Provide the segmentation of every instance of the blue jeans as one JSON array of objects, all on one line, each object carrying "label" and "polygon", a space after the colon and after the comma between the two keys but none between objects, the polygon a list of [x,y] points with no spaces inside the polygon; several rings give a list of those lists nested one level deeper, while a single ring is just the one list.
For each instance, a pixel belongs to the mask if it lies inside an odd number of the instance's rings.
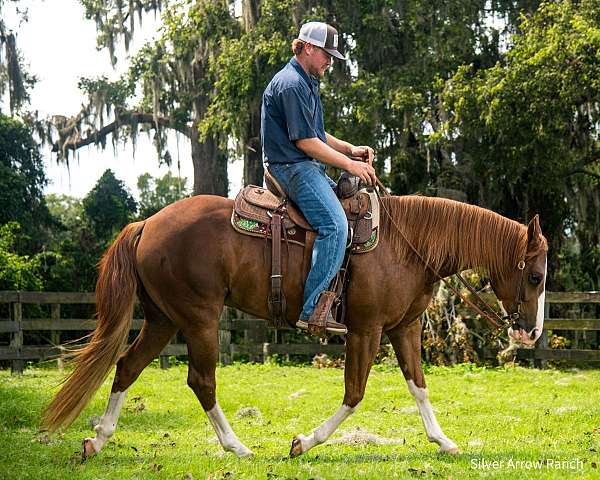
[{"label": "blue jeans", "polygon": [[312,227],[317,231],[317,237],[313,247],[311,268],[306,281],[304,292],[304,303],[300,319],[308,320],[315,307],[321,292],[327,289],[331,281],[342,266],[347,239],[348,225],[345,213],[333,189],[336,183],[325,174],[325,165],[313,160],[295,163],[281,164],[274,163],[269,165],[268,170],[276,179],[292,201],[296,204]]}]

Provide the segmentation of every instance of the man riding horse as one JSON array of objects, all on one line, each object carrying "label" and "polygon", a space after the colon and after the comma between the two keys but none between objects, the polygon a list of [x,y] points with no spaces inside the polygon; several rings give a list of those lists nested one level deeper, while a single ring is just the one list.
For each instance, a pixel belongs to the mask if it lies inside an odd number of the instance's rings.
[{"label": "man riding horse", "polygon": [[[177,201],[147,219],[127,225],[101,259],[96,289],[97,327],[90,342],[75,353],[75,366],[46,410],[43,425],[50,432],[74,422],[116,363],[116,371],[106,411],[95,429],[96,436],[83,439],[84,458],[97,454],[113,435],[128,390],[151,360],[159,355],[178,331],[186,338],[189,362],[187,381],[207,415],[223,448],[242,458],[253,452],[239,440],[217,400],[216,368],[219,355],[220,316],[225,305],[277,324],[270,311],[268,278],[284,281],[265,256],[265,239],[270,231],[257,220],[240,219],[253,231],[246,236],[233,226],[237,201],[213,195],[199,195]],[[421,361],[421,317],[431,299],[436,281],[473,267],[487,273],[496,296],[506,310],[507,316],[494,315],[511,340],[531,347],[543,332],[548,245],[536,214],[526,226],[483,208],[445,199],[420,196],[387,197],[381,199],[382,215],[375,234],[380,240],[376,248],[351,257],[352,276],[362,281],[349,281],[346,292],[346,349],[343,400],[336,412],[309,434],[294,437],[289,455],[298,456],[325,442],[362,402],[371,366],[385,334],[394,348],[401,371],[422,418],[427,440],[437,443],[441,453],[458,453],[458,447],[441,429],[430,401]],[[279,198],[268,214],[279,233],[283,228],[290,237],[285,253],[287,302],[282,324],[310,324],[316,303],[319,327],[328,311],[318,312],[317,296],[324,290],[338,267],[346,241],[346,219],[324,171],[324,164],[341,167],[371,184],[375,179],[372,149],[344,143],[325,133],[316,77],[321,76],[337,50],[336,31],[324,24],[307,24],[294,44],[295,56],[273,80],[265,93],[263,108],[263,145],[269,168],[318,231],[310,273],[302,299],[304,268],[308,263],[307,243],[293,225],[277,224]],[[121,353],[130,333],[136,293],[145,315],[142,330],[125,353]],[[257,197],[268,196],[268,191],[252,185],[249,192]],[[345,326],[330,322],[330,327],[345,331]],[[365,233],[368,239],[374,226],[370,224]],[[365,156],[367,163],[349,159]],[[271,241],[273,251],[281,242]]]},{"label": "man riding horse", "polygon": [[331,296],[323,295],[342,264],[346,246],[348,227],[345,213],[333,190],[335,183],[325,172],[326,165],[338,167],[358,177],[368,184],[375,184],[376,178],[372,164],[374,152],[370,146],[354,146],[325,132],[318,80],[331,65],[334,57],[345,60],[338,50],[338,33],[333,27],[321,22],[309,22],[302,26],[298,38],[292,42],[294,57],[275,75],[264,92],[261,111],[261,132],[264,160],[269,172],[280,184],[290,199],[295,202],[317,234],[313,249],[311,267],[304,288],[304,305],[296,326],[305,329],[311,324],[326,324],[326,330],[332,333],[345,334],[347,330],[345,325],[335,321],[331,314]]}]

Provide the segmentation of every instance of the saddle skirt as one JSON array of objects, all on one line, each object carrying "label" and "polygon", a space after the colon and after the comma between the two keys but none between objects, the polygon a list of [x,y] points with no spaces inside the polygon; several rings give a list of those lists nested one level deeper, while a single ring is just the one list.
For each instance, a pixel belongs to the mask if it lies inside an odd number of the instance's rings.
[{"label": "saddle skirt", "polygon": [[[315,232],[299,209],[286,197],[272,178],[267,174],[267,184],[272,191],[261,187],[250,185],[242,188],[236,197],[231,222],[234,229],[243,234],[265,238],[272,238],[270,227],[273,213],[277,211],[281,216],[282,241],[288,241],[305,247],[307,232]],[[340,200],[348,219],[349,229],[349,247],[351,253],[366,253],[376,248],[379,240],[379,205],[377,193],[363,189],[348,198]]]}]

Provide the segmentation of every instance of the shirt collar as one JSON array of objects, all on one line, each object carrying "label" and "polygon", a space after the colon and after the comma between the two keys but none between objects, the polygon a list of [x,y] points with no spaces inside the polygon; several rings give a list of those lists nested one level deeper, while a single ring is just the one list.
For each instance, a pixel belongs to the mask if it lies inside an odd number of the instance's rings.
[{"label": "shirt collar", "polygon": [[307,83],[312,90],[318,86],[318,80],[314,77],[312,75],[308,75],[302,66],[298,62],[295,57],[292,57],[289,63],[301,76]]}]

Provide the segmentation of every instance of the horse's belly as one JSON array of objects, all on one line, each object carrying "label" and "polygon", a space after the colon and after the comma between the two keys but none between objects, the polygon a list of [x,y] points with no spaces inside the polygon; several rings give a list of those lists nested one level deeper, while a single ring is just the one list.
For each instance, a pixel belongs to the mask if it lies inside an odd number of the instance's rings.
[{"label": "horse's belly", "polygon": [[[259,238],[246,236],[236,233],[231,244],[231,249],[237,253],[229,256],[235,260],[229,265],[229,284],[226,304],[261,318],[270,318],[268,300],[271,290],[271,276],[272,272],[271,251],[271,243]],[[302,307],[303,289],[303,248],[292,243],[287,247],[284,242],[282,246],[281,259],[281,270],[283,277],[283,293],[285,297],[288,322],[294,324],[298,318]]]}]

